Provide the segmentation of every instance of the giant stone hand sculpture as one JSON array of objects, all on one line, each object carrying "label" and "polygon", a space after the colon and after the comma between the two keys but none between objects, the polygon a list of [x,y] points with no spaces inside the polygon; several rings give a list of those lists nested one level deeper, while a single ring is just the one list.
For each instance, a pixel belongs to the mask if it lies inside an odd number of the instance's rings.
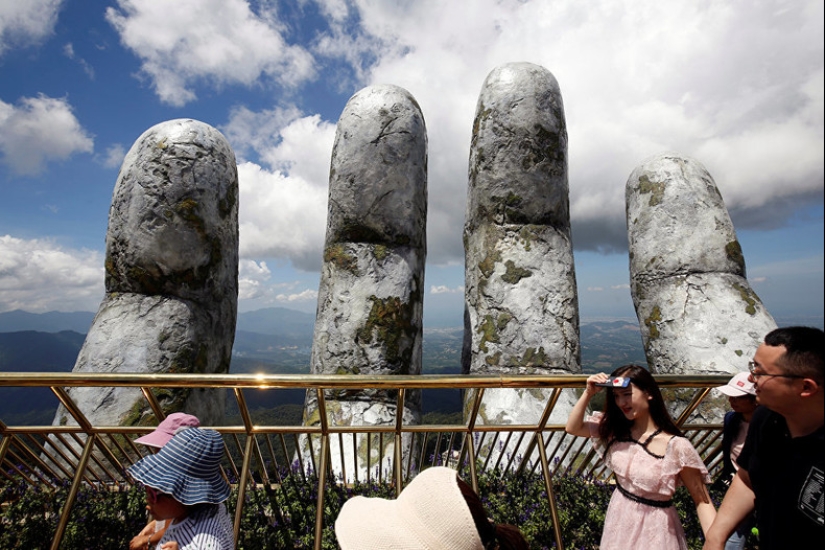
[{"label": "giant stone hand sculpture", "polygon": [[[229,369],[237,312],[238,224],[238,183],[235,157],[227,141],[215,128],[196,120],[180,119],[159,123],[140,136],[124,159],[113,193],[106,244],[106,292],[72,371],[78,373],[226,373]],[[92,425],[154,425],[158,422],[138,388],[72,388],[67,391]],[[155,393],[164,414],[182,411],[198,416],[203,426],[222,423],[224,412],[224,391],[183,388]],[[77,422],[62,405],[54,418],[55,426]]]}]

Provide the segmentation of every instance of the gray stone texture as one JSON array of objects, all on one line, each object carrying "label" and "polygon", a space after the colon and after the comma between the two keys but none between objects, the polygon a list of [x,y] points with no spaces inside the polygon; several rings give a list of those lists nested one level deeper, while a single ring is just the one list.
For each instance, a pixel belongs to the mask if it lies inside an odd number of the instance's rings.
[{"label": "gray stone texture", "polygon": [[[416,101],[407,91],[396,86],[382,85],[362,89],[349,100],[339,120],[331,159],[327,229],[311,360],[311,373],[316,374],[365,375],[376,374],[419,374],[421,370],[424,268],[426,255],[427,169],[427,139],[424,119]],[[360,390],[352,392],[328,393],[328,411],[337,425],[394,424],[396,404],[395,392]],[[420,416],[420,392],[412,392],[407,397],[404,415],[407,421],[416,421]],[[309,391],[304,422],[311,425],[319,423],[316,393]],[[365,444],[359,441],[358,450],[333,448],[333,457],[359,452],[359,463],[365,464]],[[392,440],[388,437],[383,456],[392,456]],[[373,438],[373,465],[379,456],[377,438]]]},{"label": "gray stone texture", "polygon": [[[464,233],[465,253],[465,342],[462,366],[466,374],[569,374],[581,372],[577,295],[570,229],[567,163],[567,131],[560,88],[554,76],[542,67],[528,63],[512,63],[497,67],[486,78],[479,97],[473,129],[469,166],[469,184]],[[498,390],[485,392],[478,423],[516,423],[537,421],[550,393],[539,390]],[[564,394],[550,420],[564,423],[575,398]]]},{"label": "gray stone texture", "polygon": [[703,165],[693,159],[673,153],[663,153],[646,160],[633,171],[626,183],[626,209],[629,247],[631,292],[639,321],[648,363],[653,372],[673,374],[721,374],[745,371],[748,363],[765,334],[777,326],[746,279],[745,261],[729,215],[717,186]]},{"label": "gray stone texture", "polygon": [[[159,123],[140,136],[124,159],[114,190],[106,242],[106,292],[74,367],[75,373],[227,373],[229,368],[237,314],[238,222],[238,180],[234,155],[226,139],[214,128],[196,120],[180,119]],[[69,394],[93,425],[154,425],[158,422],[138,388],[71,388]],[[203,426],[223,423],[225,391],[186,388],[157,391],[156,395],[165,413],[184,411],[199,417]],[[56,413],[54,425],[77,424],[61,405]]]}]

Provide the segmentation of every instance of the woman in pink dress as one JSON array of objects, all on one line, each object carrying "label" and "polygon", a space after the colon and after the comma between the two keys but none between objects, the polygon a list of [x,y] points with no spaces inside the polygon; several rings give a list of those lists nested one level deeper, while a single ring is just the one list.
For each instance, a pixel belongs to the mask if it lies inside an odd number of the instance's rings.
[{"label": "woman in pink dress", "polygon": [[[609,377],[603,373],[589,376],[584,393],[572,410],[565,429],[572,435],[597,438],[596,449],[615,476],[617,486],[608,506],[599,550],[634,550],[640,548],[654,548],[658,550],[688,550],[685,534],[672,500],[678,486],[684,483],[695,503],[698,517],[704,532],[711,526],[716,513],[705,485],[711,481],[704,463],[690,442],[684,438],[668,413],[656,382],[646,369],[631,364],[616,369]],[[596,413],[585,419],[586,410],[591,399],[603,386],[608,388],[604,413]]]}]

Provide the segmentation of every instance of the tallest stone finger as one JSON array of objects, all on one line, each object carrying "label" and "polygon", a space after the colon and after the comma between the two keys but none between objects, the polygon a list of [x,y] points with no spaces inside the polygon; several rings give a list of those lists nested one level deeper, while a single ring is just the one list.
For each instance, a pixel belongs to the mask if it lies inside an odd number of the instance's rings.
[{"label": "tallest stone finger", "polygon": [[[509,63],[492,70],[485,81],[478,99],[470,154],[468,196],[464,233],[465,257],[465,341],[462,365],[465,373],[489,375],[562,374],[580,373],[579,322],[569,214],[566,123],[560,88],[554,76],[543,67],[528,63]],[[538,421],[550,394],[539,390],[505,389],[486,391],[477,424],[517,424]],[[550,422],[564,422],[572,404],[561,399]],[[522,450],[509,449],[514,456]]]}]

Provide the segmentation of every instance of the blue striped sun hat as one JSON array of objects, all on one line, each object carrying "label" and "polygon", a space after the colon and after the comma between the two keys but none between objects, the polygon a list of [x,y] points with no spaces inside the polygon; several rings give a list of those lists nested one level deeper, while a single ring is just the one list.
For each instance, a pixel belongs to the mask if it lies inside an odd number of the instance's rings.
[{"label": "blue striped sun hat", "polygon": [[184,505],[207,503],[217,504],[226,500],[230,493],[230,487],[221,474],[220,465],[224,450],[224,443],[221,435],[217,431],[197,428],[189,428],[177,433],[155,454],[144,457],[128,469],[132,477],[146,485],[171,496]]}]

